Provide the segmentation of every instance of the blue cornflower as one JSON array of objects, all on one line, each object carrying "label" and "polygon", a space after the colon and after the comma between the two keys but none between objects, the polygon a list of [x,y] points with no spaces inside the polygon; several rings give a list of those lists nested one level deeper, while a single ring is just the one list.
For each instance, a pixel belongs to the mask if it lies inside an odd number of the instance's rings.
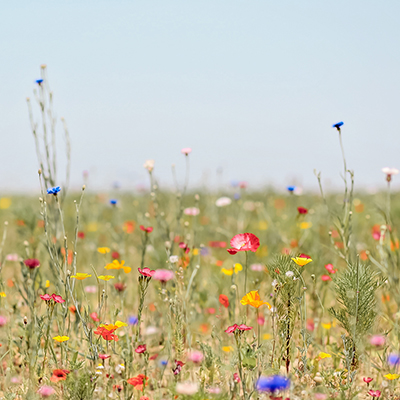
[{"label": "blue cornflower", "polygon": [[237,200],[239,200],[241,197],[240,193],[235,193],[234,195],[234,199]]},{"label": "blue cornflower", "polygon": [[138,322],[138,318],[135,316],[130,316],[128,319],[128,323],[131,325],[136,325]]},{"label": "blue cornflower", "polygon": [[166,366],[168,364],[168,360],[161,360],[160,363],[162,366]]},{"label": "blue cornflower", "polygon": [[338,122],[332,125],[332,127],[338,129],[336,130],[340,130],[340,127],[345,124],[341,121],[339,122]]},{"label": "blue cornflower", "polygon": [[287,189],[289,192],[294,192],[296,188],[296,186],[288,186]]},{"label": "blue cornflower", "polygon": [[43,79],[38,79],[37,78],[36,83],[40,85],[43,81]]},{"label": "blue cornflower", "polygon": [[201,247],[200,252],[201,255],[204,256],[208,256],[210,253],[209,249],[206,247]]},{"label": "blue cornflower", "polygon": [[290,383],[289,379],[279,375],[275,375],[273,376],[266,377],[262,376],[260,377],[257,382],[257,386],[256,386],[258,391],[265,391],[273,393],[274,391],[279,390],[287,389],[289,387]]},{"label": "blue cornflower", "polygon": [[48,189],[47,190],[47,194],[53,194],[55,197],[59,191],[60,193],[61,187],[59,186],[55,187],[52,188]]},{"label": "blue cornflower", "polygon": [[238,187],[239,185],[239,181],[237,180],[232,180],[230,183],[232,187]]},{"label": "blue cornflower", "polygon": [[388,355],[387,359],[387,363],[392,366],[395,366],[400,364],[400,358],[399,354],[393,353],[392,353]]},{"label": "blue cornflower", "polygon": [[115,199],[111,199],[110,202],[111,205],[116,205],[117,204],[117,200]]}]

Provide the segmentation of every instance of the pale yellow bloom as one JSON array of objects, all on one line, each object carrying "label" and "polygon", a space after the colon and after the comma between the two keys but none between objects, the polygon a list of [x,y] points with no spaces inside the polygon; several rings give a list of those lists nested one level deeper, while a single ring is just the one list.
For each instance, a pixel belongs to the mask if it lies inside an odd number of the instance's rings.
[{"label": "pale yellow bloom", "polygon": [[308,229],[312,227],[312,223],[310,222],[303,222],[301,223],[300,224],[300,229],[304,229],[302,230]]},{"label": "pale yellow bloom", "polygon": [[86,273],[76,273],[76,275],[70,277],[73,278],[74,278],[78,280],[83,280],[89,277],[91,277],[91,275]]},{"label": "pale yellow bloom", "polygon": [[110,281],[108,280],[112,279],[116,277],[109,275],[101,275],[99,276],[98,277],[98,278],[105,281]]},{"label": "pale yellow bloom", "polygon": [[98,252],[102,254],[106,254],[110,252],[110,248],[106,247],[99,247],[97,250]]},{"label": "pale yellow bloom", "polygon": [[319,359],[331,358],[331,355],[327,353],[321,352],[320,352],[318,356]]},{"label": "pale yellow bloom", "polygon": [[238,274],[241,270],[242,272],[243,268],[241,264],[237,263],[235,263],[233,268],[229,269],[222,268],[221,271],[223,273],[226,275],[230,276],[234,274],[232,273]]},{"label": "pale yellow bloom", "polygon": [[0,198],[0,209],[8,209],[11,205],[12,202],[10,198],[6,197],[2,197],[4,198]]}]

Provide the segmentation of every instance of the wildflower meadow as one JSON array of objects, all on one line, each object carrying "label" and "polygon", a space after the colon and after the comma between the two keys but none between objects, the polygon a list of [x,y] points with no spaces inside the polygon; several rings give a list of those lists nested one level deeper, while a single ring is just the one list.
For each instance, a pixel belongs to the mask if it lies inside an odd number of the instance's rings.
[{"label": "wildflower meadow", "polygon": [[323,171],[314,171],[319,193],[304,192],[298,187],[283,183],[280,191],[251,189],[244,181],[211,190],[194,188],[190,183],[190,164],[195,148],[178,148],[176,156],[185,159],[186,167],[175,187],[161,190],[157,175],[157,160],[142,160],[149,184],[144,190],[133,193],[120,190],[98,193],[90,190],[90,181],[83,180],[80,192],[69,189],[70,140],[66,121],[62,119],[66,167],[60,168],[56,152],[55,114],[45,66],[42,66],[32,99],[28,99],[28,111],[38,162],[37,195],[2,195],[0,206],[0,397],[6,399],[133,399],[137,400],[300,399],[400,399],[400,250],[397,227],[400,223],[400,194],[390,191],[399,171],[391,166],[382,166],[382,179],[388,189],[372,194],[354,191],[354,172],[347,163],[342,139],[346,134],[346,122],[327,121],[330,134],[338,136],[336,152],[342,155],[342,191],[326,192],[322,181]]}]

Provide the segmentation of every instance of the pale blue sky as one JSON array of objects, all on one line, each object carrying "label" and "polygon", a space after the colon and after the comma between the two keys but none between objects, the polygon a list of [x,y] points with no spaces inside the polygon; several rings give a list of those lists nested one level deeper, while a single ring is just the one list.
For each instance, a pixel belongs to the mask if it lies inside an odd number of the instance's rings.
[{"label": "pale blue sky", "polygon": [[82,182],[82,170],[90,170],[92,188],[109,188],[114,180],[120,181],[123,188],[130,189],[147,180],[142,165],[146,159],[156,159],[156,174],[164,185],[171,182],[170,164],[177,163],[179,177],[183,180],[184,158],[180,153],[181,147],[192,147],[191,161],[192,185],[197,184],[204,173],[208,173],[210,183],[216,183],[216,170],[222,166],[224,180],[248,180],[253,187],[265,182],[284,187],[297,181],[312,191],[317,187],[313,169],[317,168],[334,184],[340,184],[341,156],[336,133],[330,124],[344,120],[343,134],[349,167],[354,169],[358,186],[374,187],[385,182],[380,169],[385,166],[400,167],[399,103],[400,83],[400,2],[395,0],[378,1],[324,0],[284,1],[187,0],[133,1],[14,1],[2,2],[0,17],[0,49],[1,59],[0,120],[1,152],[0,189],[37,188],[37,165],[30,131],[25,98],[31,94],[42,63],[47,63],[51,87],[54,91],[57,114],[66,118],[72,139],[72,183],[77,188]]}]

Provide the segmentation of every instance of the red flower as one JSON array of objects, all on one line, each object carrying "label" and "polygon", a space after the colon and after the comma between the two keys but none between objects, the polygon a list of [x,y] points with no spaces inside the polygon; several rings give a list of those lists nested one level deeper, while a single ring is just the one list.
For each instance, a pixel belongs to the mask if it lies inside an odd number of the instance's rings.
[{"label": "red flower", "polygon": [[377,390],[369,390],[368,392],[369,396],[370,394],[373,398],[378,397],[376,398],[380,397],[381,393],[381,391]]},{"label": "red flower", "polygon": [[148,384],[148,382],[147,382],[149,378],[146,376],[142,374],[139,374],[138,376],[128,379],[127,382],[128,383],[134,386],[136,390],[137,389],[141,391],[142,389],[143,391],[143,385],[147,386]]},{"label": "red flower", "polygon": [[235,331],[238,327],[238,325],[236,324],[232,325],[234,326],[230,326],[223,332],[229,333],[227,334],[231,333],[235,332]]},{"label": "red flower", "polygon": [[230,307],[229,306],[229,300],[227,296],[223,294],[222,293],[219,297],[219,301],[221,304],[222,305],[226,308]]},{"label": "red flower", "polygon": [[111,340],[117,341],[119,340],[118,336],[114,334],[114,333],[116,329],[113,329],[109,330],[104,327],[98,327],[96,331],[94,331],[95,334],[100,335],[101,335],[104,340],[109,341],[113,341]]},{"label": "red flower", "polygon": [[83,239],[85,238],[85,233],[80,231],[78,233],[78,238]]},{"label": "red flower", "polygon": [[140,225],[140,229],[145,232],[147,233],[151,233],[153,231],[153,227],[144,227],[144,225]]},{"label": "red flower", "polygon": [[49,301],[52,300],[52,296],[48,295],[50,294],[46,294],[44,295],[40,295],[40,298],[45,301]]},{"label": "red flower", "polygon": [[302,258],[311,259],[311,257],[309,255],[302,253],[297,257]]},{"label": "red flower", "polygon": [[67,376],[70,372],[69,370],[59,369],[55,369],[54,371],[53,369],[53,374],[51,378],[50,377],[50,381],[55,382],[57,382],[61,380],[66,380]]},{"label": "red flower", "polygon": [[308,209],[307,209],[303,207],[298,207],[297,209],[299,213],[300,214],[304,215],[308,213]]},{"label": "red flower", "polygon": [[210,307],[212,308],[208,308],[207,307],[206,312],[210,314],[215,314],[216,311],[215,308]]},{"label": "red flower", "polygon": [[101,354],[99,354],[99,358],[103,360],[105,360],[111,357],[111,355]]},{"label": "red flower", "polygon": [[120,258],[120,254],[116,251],[113,251],[111,255],[113,259],[118,259]]},{"label": "red flower", "polygon": [[126,285],[122,282],[118,282],[114,284],[114,288],[119,292],[123,292],[126,288]]},{"label": "red flower", "polygon": [[135,350],[136,353],[140,354],[146,352],[146,344],[142,345],[139,345]]},{"label": "red flower", "polygon": [[178,375],[181,371],[182,368],[185,364],[181,361],[175,360],[175,364],[176,366],[173,370],[174,375]]},{"label": "red flower", "polygon": [[322,275],[321,277],[322,281],[330,281],[333,279],[328,275]]},{"label": "red flower", "polygon": [[240,251],[249,251],[256,252],[256,251],[260,245],[259,239],[254,234],[248,233],[244,233],[236,235],[231,239],[230,244],[232,248],[226,250],[230,253],[229,254],[233,255]]},{"label": "red flower", "polygon": [[363,380],[365,382],[368,384],[374,379],[369,377],[364,377]]},{"label": "red flower", "polygon": [[40,266],[40,261],[37,259],[27,259],[23,261],[25,262],[24,263],[28,268],[33,269],[34,269]]},{"label": "red flower", "polygon": [[244,324],[242,324],[238,326],[237,329],[240,330],[245,331],[253,329],[253,328],[248,326]]},{"label": "red flower", "polygon": [[241,381],[238,373],[234,373],[233,376],[233,378],[236,383],[240,383],[240,381]]},{"label": "red flower", "polygon": [[139,273],[144,276],[146,277],[150,277],[151,278],[154,274],[157,271],[153,270],[150,270],[150,269],[146,267],[142,269],[140,268],[138,268]]},{"label": "red flower", "polygon": [[149,360],[153,360],[157,359],[158,355],[158,353],[155,354],[150,357],[149,356]]}]

